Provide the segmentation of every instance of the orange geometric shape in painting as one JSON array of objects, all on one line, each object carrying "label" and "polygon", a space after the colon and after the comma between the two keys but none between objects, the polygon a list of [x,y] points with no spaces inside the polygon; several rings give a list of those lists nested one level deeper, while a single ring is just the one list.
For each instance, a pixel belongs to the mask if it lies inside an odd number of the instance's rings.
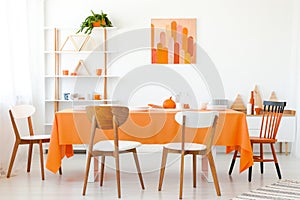
[{"label": "orange geometric shape in painting", "polygon": [[177,41],[174,45],[174,64],[179,64],[179,47],[180,49],[179,44]]},{"label": "orange geometric shape in painting", "polygon": [[157,63],[157,59],[156,50],[155,48],[152,48],[152,64],[156,64]]},{"label": "orange geometric shape in painting", "polygon": [[188,30],[185,26],[182,31],[182,49],[185,51],[187,51],[187,47],[188,41],[187,42],[188,38],[187,40],[188,36]]},{"label": "orange geometric shape in painting", "polygon": [[194,40],[192,36],[189,36],[188,39],[188,46],[187,50],[191,56],[193,56],[194,48]]},{"label": "orange geometric shape in painting", "polygon": [[158,64],[161,64],[162,62],[162,55],[163,53],[162,50],[163,52],[162,48],[162,44],[161,43],[157,43],[156,59],[156,60]]},{"label": "orange geometric shape in painting", "polygon": [[172,21],[171,24],[171,34],[174,39],[174,41],[176,41],[177,31],[177,25],[176,21]]},{"label": "orange geometric shape in painting", "polygon": [[162,64],[168,64],[168,48],[163,48],[162,51]]},{"label": "orange geometric shape in painting", "polygon": [[191,62],[191,57],[189,53],[187,52],[185,52],[184,63],[185,64],[190,64]]}]

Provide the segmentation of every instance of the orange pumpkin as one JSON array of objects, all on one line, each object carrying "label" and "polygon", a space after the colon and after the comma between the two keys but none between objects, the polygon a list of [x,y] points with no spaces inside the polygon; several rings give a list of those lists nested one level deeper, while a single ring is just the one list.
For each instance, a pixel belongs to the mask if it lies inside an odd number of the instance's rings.
[{"label": "orange pumpkin", "polygon": [[176,104],[172,99],[172,97],[170,97],[170,98],[164,101],[163,104],[163,108],[176,108]]}]

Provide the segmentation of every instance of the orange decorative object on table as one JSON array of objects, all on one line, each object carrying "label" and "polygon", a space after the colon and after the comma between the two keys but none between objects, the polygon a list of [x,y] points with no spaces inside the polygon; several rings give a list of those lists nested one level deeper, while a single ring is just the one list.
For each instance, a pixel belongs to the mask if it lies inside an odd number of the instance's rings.
[{"label": "orange decorative object on table", "polygon": [[183,104],[183,108],[186,109],[190,109],[190,105],[188,104]]},{"label": "orange decorative object on table", "polygon": [[260,114],[261,110],[261,108],[260,107],[256,107],[255,110],[255,114],[258,115]]},{"label": "orange decorative object on table", "polygon": [[149,104],[147,105],[153,108],[164,108],[162,106],[154,104]]},{"label": "orange decorative object on table", "polygon": [[168,98],[170,99],[165,100],[163,104],[163,108],[176,108],[176,104],[172,99],[172,97]]}]

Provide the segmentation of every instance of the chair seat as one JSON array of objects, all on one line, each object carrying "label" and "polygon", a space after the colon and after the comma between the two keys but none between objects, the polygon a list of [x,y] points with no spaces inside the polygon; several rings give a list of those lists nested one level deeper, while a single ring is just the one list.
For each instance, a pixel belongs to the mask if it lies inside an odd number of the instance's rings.
[{"label": "chair seat", "polygon": [[[185,143],[185,150],[190,151],[199,151],[206,150],[206,145],[193,143]],[[169,143],[165,145],[164,146],[164,147],[169,149],[176,150],[182,150],[182,143]]]},{"label": "chair seat", "polygon": [[267,138],[254,137],[250,137],[250,141],[253,143],[273,143],[277,142],[277,139]]},{"label": "chair seat", "polygon": [[[115,150],[114,147],[114,140],[104,140],[106,141],[101,141],[95,144],[93,150],[94,151],[98,151],[113,152]],[[124,141],[119,141],[119,151],[124,151],[133,149],[138,147],[142,145],[141,144],[140,142],[130,141],[126,141],[122,140]]]},{"label": "chair seat", "polygon": [[35,135],[31,136],[29,135],[27,136],[22,136],[21,139],[24,140],[44,140],[49,139],[50,141],[51,135]]}]

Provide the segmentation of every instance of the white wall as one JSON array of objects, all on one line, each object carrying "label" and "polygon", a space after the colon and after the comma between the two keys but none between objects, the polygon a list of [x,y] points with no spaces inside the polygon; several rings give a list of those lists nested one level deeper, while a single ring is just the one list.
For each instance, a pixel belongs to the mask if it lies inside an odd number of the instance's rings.
[{"label": "white wall", "polygon": [[[293,37],[294,48],[293,51],[293,60],[295,68],[294,72],[296,77],[300,77],[300,71],[298,65],[299,67],[300,59],[300,24],[299,26],[300,20],[300,1],[295,1],[294,12],[294,29],[295,29]],[[292,147],[293,147],[292,152],[298,157],[300,157],[300,133],[299,124],[297,128],[296,140]],[[300,86],[300,82],[298,78],[296,81],[295,96],[296,102],[300,102],[300,91],[299,93]],[[299,113],[300,111],[300,103],[296,104],[297,113]],[[300,123],[300,119],[298,116],[297,118],[297,124],[298,124]]]},{"label": "white wall", "polygon": [[276,92],[278,98],[287,100],[289,108],[295,108],[295,67],[293,61],[293,33],[295,32],[293,12],[293,0],[188,0],[169,0],[165,1],[157,0],[146,1],[132,0],[112,0],[108,1],[102,0],[88,0],[84,1],[80,0],[45,0],[45,26],[73,26],[78,27],[86,16],[90,14],[91,9],[97,12],[103,11],[107,13],[114,25],[118,27],[119,31],[149,27],[151,18],[197,18],[197,41],[208,54],[215,64],[219,72],[223,82],[226,97],[230,100],[234,100],[237,94],[241,94],[245,103],[249,100],[250,92],[257,84],[264,99],[268,99],[272,91]]},{"label": "white wall", "polygon": [[[79,27],[83,19],[90,14],[91,9],[97,12],[105,11],[120,32],[140,28],[149,28],[151,18],[197,18],[197,42],[207,53],[213,61],[222,79],[226,98],[232,101],[240,93],[245,103],[249,100],[250,92],[257,84],[263,99],[268,99],[273,90],[279,99],[288,100],[287,108],[296,109],[297,102],[300,98],[297,93],[300,87],[296,79],[300,75],[297,66],[299,62],[299,34],[300,8],[298,0],[178,0],[108,0],[44,0],[45,10],[45,26],[72,27]],[[41,87],[40,96],[44,94]],[[300,112],[299,105],[296,111]],[[42,67],[40,73],[43,77]]]}]

